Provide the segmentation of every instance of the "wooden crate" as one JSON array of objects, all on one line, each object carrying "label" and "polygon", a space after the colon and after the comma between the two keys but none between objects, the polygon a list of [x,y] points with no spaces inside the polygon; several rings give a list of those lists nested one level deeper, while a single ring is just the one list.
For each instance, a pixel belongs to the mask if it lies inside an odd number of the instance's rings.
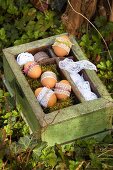
[{"label": "wooden crate", "polygon": [[[100,141],[106,134],[110,133],[110,129],[112,128],[112,117],[113,103],[112,99],[107,91],[105,87],[97,76],[95,71],[87,70],[83,70],[84,78],[89,81],[92,89],[98,96],[99,98],[95,100],[89,101],[85,101],[84,98],[75,85],[66,71],[62,71],[63,76],[71,83],[72,89],[75,96],[76,101],[74,105],[46,114],[44,112],[42,108],[35,97],[33,92],[30,87],[27,81],[15,59],[18,54],[23,52],[28,51],[34,54],[42,49],[49,49],[49,52],[54,59],[57,65],[59,61],[59,58],[55,56],[53,52],[50,47],[54,42],[55,38],[59,36],[59,35],[54,36],[40,40],[4,49],[3,51],[4,53],[3,59],[4,69],[4,82],[7,88],[12,96],[16,101],[16,103],[20,105],[22,110],[22,116],[26,122],[29,126],[32,132],[37,132],[37,137],[42,139],[42,141],[47,141],[49,145],[53,145],[57,143],[63,144],[71,142],[79,138],[89,137],[92,136],[97,137]],[[87,59],[73,36],[70,36],[70,40],[74,45],[72,46],[71,55],[73,55],[76,61],[81,60]]]}]

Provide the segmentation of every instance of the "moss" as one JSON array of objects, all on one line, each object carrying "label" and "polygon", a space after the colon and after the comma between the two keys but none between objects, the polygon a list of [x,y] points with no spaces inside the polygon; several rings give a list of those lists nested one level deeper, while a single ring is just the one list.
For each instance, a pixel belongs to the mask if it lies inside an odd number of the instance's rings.
[{"label": "moss", "polygon": [[[74,96],[75,95],[71,93],[71,97],[65,100],[58,100],[55,106],[48,108],[43,108],[43,110],[45,113],[49,113],[54,111],[57,110],[62,109],[66,107],[70,106],[76,103],[76,101]],[[62,78],[60,74],[57,69],[57,65],[55,64],[48,65],[50,64],[41,66],[42,69],[42,73],[46,71],[53,71],[57,76],[58,81],[60,81]],[[33,79],[29,77],[26,76],[26,78],[30,86],[33,91],[34,92],[37,88],[42,87],[42,85],[40,81],[40,77],[39,79]]]},{"label": "moss", "polygon": [[54,111],[68,107],[75,104],[75,102],[76,102],[74,97],[72,93],[71,96],[71,97],[65,100],[58,100],[56,104],[52,107],[47,108],[43,108],[43,109],[45,113],[49,113]]}]

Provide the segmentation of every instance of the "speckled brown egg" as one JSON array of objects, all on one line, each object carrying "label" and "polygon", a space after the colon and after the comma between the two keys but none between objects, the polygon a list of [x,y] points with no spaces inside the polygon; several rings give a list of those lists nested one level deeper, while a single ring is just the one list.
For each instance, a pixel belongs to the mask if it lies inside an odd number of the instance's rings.
[{"label": "speckled brown egg", "polygon": [[58,83],[56,83],[54,91],[58,99],[63,100],[67,99],[70,95],[71,91],[71,87],[69,82],[67,80],[63,80]]},{"label": "speckled brown egg", "polygon": [[28,62],[24,65],[24,69],[23,72],[28,76],[34,79],[36,79],[40,77],[42,70],[41,72],[41,67],[35,62]]},{"label": "speckled brown egg", "polygon": [[55,105],[57,101],[57,98],[54,92],[50,89],[46,87],[39,87],[41,88],[37,88],[35,91],[35,95],[37,99],[40,104],[41,105],[46,108],[47,107],[51,107]]},{"label": "speckled brown egg", "polygon": [[48,71],[44,72],[41,76],[41,81],[42,85],[48,87],[49,88],[53,88],[57,82],[57,78],[55,73],[51,71]]},{"label": "speckled brown egg", "polygon": [[45,59],[48,59],[49,57],[47,53],[43,51],[41,51],[39,52],[34,55],[34,60],[37,62],[39,62]]},{"label": "speckled brown egg", "polygon": [[68,55],[70,51],[72,44],[68,36],[64,35],[63,36],[57,37],[55,40],[54,44],[52,46],[54,53],[59,57],[63,57]]}]

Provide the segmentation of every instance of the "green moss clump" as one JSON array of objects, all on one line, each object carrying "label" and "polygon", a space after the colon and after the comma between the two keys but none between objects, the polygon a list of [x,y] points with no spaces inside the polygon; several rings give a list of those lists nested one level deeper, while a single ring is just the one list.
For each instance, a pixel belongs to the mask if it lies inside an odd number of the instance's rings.
[{"label": "green moss clump", "polygon": [[[43,108],[44,113],[46,113],[46,114],[57,110],[62,109],[66,107],[68,107],[75,104],[76,102],[77,104],[74,94],[71,94],[70,98],[69,98],[65,100],[58,100],[56,104],[52,107],[47,108]],[[50,71],[54,72],[57,76],[58,81],[60,81],[62,78],[60,74],[57,69],[57,65],[55,64],[51,64],[46,65],[42,65],[41,67],[42,69],[42,73],[46,71]],[[34,92],[37,88],[42,87],[42,85],[40,81],[40,77],[39,79],[33,79],[27,76],[26,77],[26,78],[30,86],[33,91]]]},{"label": "green moss clump", "polygon": [[[58,73],[56,64],[52,64],[50,65],[45,65],[41,66],[42,72],[42,73],[46,71],[51,71],[55,73],[59,81],[61,78],[59,73]],[[26,77],[26,78],[30,86],[33,91],[34,92],[37,88],[42,87],[42,85],[40,81],[40,77],[39,79],[33,79],[27,76]]]},{"label": "green moss clump", "polygon": [[57,65],[56,64],[52,64],[50,65],[43,65],[41,66],[42,70],[42,72],[49,71],[51,71],[55,73],[58,79],[62,79],[60,77],[60,75],[57,69]]},{"label": "green moss clump", "polygon": [[74,96],[71,96],[71,97],[65,100],[61,100],[57,101],[57,102],[53,107],[45,108],[43,109],[46,114],[54,111],[68,107],[74,104],[75,103]]},{"label": "green moss clump", "polygon": [[41,79],[33,79],[29,77],[26,76],[26,78],[30,86],[33,91],[34,92],[37,88],[42,87],[40,80]]}]

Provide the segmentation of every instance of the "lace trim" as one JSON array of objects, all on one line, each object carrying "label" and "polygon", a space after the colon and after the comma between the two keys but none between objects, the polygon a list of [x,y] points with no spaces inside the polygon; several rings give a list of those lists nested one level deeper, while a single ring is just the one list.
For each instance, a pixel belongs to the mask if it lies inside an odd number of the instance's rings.
[{"label": "lace trim", "polygon": [[66,50],[68,54],[69,54],[71,46],[72,46],[72,43],[64,37],[57,37],[55,40],[54,44],[51,46],[58,46]]},{"label": "lace trim", "polygon": [[40,66],[36,64],[38,63],[36,63],[34,62],[22,71],[26,74],[28,74],[28,72],[30,72],[33,68],[35,66],[37,66],[35,65]]},{"label": "lace trim", "polygon": [[66,45],[62,43],[55,42],[52,46],[57,46],[61,48],[63,48],[69,55],[70,49],[67,45]]},{"label": "lace trim", "polygon": [[24,53],[20,53],[17,57],[16,60],[19,65],[21,66],[25,64],[30,61],[34,61],[34,56],[30,53],[26,52],[22,52]]},{"label": "lace trim", "polygon": [[97,70],[95,65],[90,62],[91,61],[83,60],[75,62],[71,59],[65,58],[67,59],[63,59],[65,60],[59,62],[59,66],[60,68],[65,70],[69,72],[70,74],[70,76],[73,81],[78,88],[81,93],[85,99],[86,100],[93,100],[98,98],[96,94],[91,91],[90,84],[89,82],[84,80],[83,75],[81,76],[77,73],[79,72],[83,69]]},{"label": "lace trim", "polygon": [[43,88],[37,97],[37,99],[42,106],[47,107],[48,103],[50,98],[54,93],[52,90],[47,88],[48,87],[43,87]]},{"label": "lace trim", "polygon": [[71,59],[65,58],[65,59],[59,62],[59,67],[62,69],[67,70],[70,74],[74,74],[79,72],[83,69],[96,70],[97,72],[97,70],[96,66],[89,61],[87,60],[83,60],[75,62]]},{"label": "lace trim", "polygon": [[60,83],[56,83],[55,88],[62,89],[66,91],[69,91],[70,93],[71,89],[71,86],[68,84],[62,83],[58,82]]},{"label": "lace trim", "polygon": [[70,48],[71,48],[73,44],[72,44],[70,40],[64,37],[58,37],[55,39],[55,43],[56,42],[64,44]]},{"label": "lace trim", "polygon": [[69,96],[70,96],[70,92],[62,89],[56,89],[54,90],[55,94],[63,94]]},{"label": "lace trim", "polygon": [[37,63],[38,62],[46,58],[50,58],[49,57],[45,52],[39,52],[34,55],[34,59]]},{"label": "lace trim", "polygon": [[44,72],[41,76],[41,81],[46,78],[52,78],[56,80],[57,80],[56,74],[55,73],[50,71],[48,71]]}]

